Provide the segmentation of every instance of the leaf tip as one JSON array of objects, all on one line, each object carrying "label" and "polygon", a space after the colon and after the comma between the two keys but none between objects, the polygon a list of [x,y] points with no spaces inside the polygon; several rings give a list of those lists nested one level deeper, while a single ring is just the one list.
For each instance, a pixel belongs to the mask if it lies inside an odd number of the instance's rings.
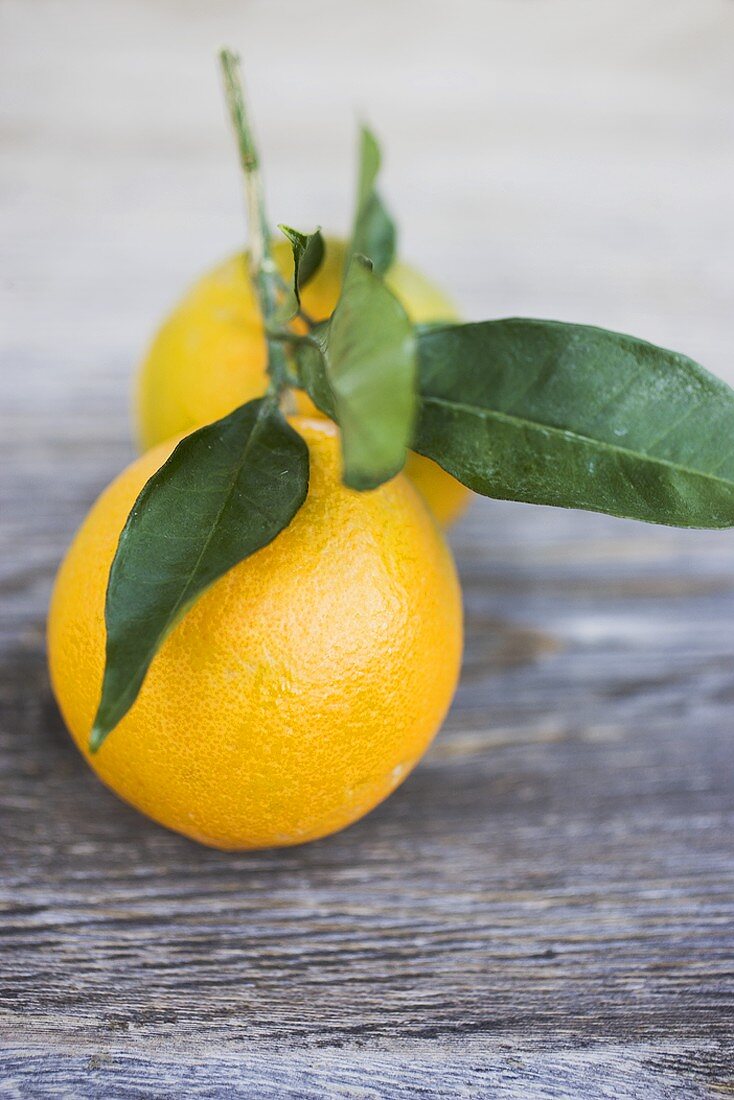
[{"label": "leaf tip", "polygon": [[342,477],[342,482],[346,488],[359,492],[373,491],[394,478],[403,469],[405,458],[402,462],[388,469],[370,470],[362,467],[356,468],[346,465],[343,470]]},{"label": "leaf tip", "polygon": [[221,47],[218,52],[218,59],[221,66],[224,70],[239,65],[240,61],[240,57],[238,53],[227,47]]},{"label": "leaf tip", "polygon": [[96,754],[111,731],[105,728],[99,719],[95,719],[88,741],[88,748],[91,754]]},{"label": "leaf tip", "polygon": [[381,152],[379,143],[373,130],[369,124],[361,117],[359,120],[359,127],[360,139],[365,146],[369,146],[374,153],[379,157]]}]

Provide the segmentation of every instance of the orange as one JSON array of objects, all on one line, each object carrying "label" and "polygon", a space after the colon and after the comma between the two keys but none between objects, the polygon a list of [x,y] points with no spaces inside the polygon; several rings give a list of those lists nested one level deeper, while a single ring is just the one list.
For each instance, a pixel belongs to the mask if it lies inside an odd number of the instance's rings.
[{"label": "orange", "polygon": [[107,578],[121,528],[143,484],[171,453],[173,440],[135,460],[100,496],[81,527],[58,573],[49,617],[48,646],[53,689],[74,740],[100,778],[121,797],[161,824],[206,844],[230,850],[289,845],[331,834],[364,815],[398,786],[422,756],[440,726],[456,687],[462,643],[461,599],[452,559],[432,516],[403,474],[373,492],[357,493],[341,485],[338,431],[328,420],[296,418],[292,421],[307,441],[312,466],[307,501],[288,527],[271,543],[221,577],[173,630],[154,660],[135,705],[93,757],[86,745],[101,690],[105,644],[104,607]]},{"label": "orange", "polygon": [[[144,449],[220,417],[246,401],[261,395],[265,387],[266,352],[259,312],[245,257],[239,254],[226,261],[198,281],[169,316],[157,334],[139,372],[136,400],[137,433]],[[415,323],[457,319],[455,309],[436,287],[410,266],[395,262],[385,279]],[[457,518],[469,499],[469,491],[429,459],[411,454],[406,473],[422,493],[439,521],[445,525]],[[326,258],[320,270],[305,290],[302,301],[307,312],[317,320],[328,318],[338,299],[345,256],[344,242],[331,238],[326,241]],[[291,279],[292,261],[289,242],[276,242],[274,256],[284,277]],[[298,411],[311,414],[315,411],[307,396],[297,394]]]}]

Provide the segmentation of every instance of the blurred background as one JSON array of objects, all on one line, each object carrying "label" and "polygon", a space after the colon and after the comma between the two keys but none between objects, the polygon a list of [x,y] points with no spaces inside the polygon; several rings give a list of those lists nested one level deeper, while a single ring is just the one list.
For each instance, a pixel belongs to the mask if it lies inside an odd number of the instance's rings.
[{"label": "blurred background", "polygon": [[52,439],[83,439],[108,453],[110,474],[125,455],[130,375],[155,327],[188,283],[245,239],[240,179],[225,115],[214,53],[225,43],[241,52],[264,161],[271,219],[344,232],[352,209],[356,121],[366,118],[382,138],[385,152],[384,191],[401,230],[402,253],[442,284],[471,319],[520,314],[588,322],[628,331],[682,351],[734,382],[734,105],[734,5],[728,0],[621,0],[601,5],[578,0],[377,0],[365,4],[320,0],[303,3],[261,0],[33,0],[2,0],[0,39],[1,406],[3,433],[16,447],[45,448]]}]

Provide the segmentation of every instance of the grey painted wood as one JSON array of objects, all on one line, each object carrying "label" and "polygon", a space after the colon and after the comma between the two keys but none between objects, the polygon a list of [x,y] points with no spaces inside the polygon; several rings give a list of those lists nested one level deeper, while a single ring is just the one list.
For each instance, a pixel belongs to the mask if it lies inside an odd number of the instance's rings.
[{"label": "grey painted wood", "polygon": [[354,103],[388,140],[388,193],[403,222],[407,251],[443,277],[472,316],[519,312],[606,323],[681,348],[734,381],[731,305],[734,228],[733,5],[711,0],[587,5],[581,0],[432,3],[193,4],[7,0],[0,6],[3,162],[0,413],[0,1096],[233,1096],[698,1098],[734,1093],[732,1064],[734,556],[730,533],[683,533],[571,513],[478,501],[452,536],[466,592],[467,642],[463,681],[445,728],[423,766],[390,801],[344,834],[301,849],[234,856],[201,849],[146,822],[99,785],[71,748],[51,698],[45,670],[43,624],[53,569],[93,496],[131,454],[126,407],[130,370],[154,321],[192,274],[230,248],[240,232],[239,194],[210,55],[223,39],[247,50],[276,218],[344,225]]}]

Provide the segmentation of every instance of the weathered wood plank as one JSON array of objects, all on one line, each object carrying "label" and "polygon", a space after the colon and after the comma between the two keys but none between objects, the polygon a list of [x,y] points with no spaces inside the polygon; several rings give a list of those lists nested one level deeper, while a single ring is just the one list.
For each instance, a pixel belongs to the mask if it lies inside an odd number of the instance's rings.
[{"label": "weathered wood plank", "polygon": [[[473,313],[527,312],[616,325],[688,351],[734,381],[729,294],[734,244],[730,32],[734,9],[725,2],[598,6],[571,0],[542,5],[467,2],[465,19],[404,0],[373,4],[347,18],[332,0],[289,6],[290,31],[278,5],[226,3],[181,11],[175,4],[5,3],[0,72],[9,200],[0,216],[10,272],[0,291],[9,321],[0,337],[0,1096],[462,1096],[686,1099],[733,1094],[734,798],[734,556],[729,533],[685,533],[564,512],[478,501],[453,536],[467,601],[467,648],[461,687],[445,728],[424,764],[390,801],[342,835],[296,850],[236,855],[203,850],[144,821],[99,785],[69,745],[45,673],[43,624],[51,579],[62,550],[95,494],[130,455],[126,406],[130,368],[149,326],[190,274],[231,246],[241,216],[210,54],[221,39],[252,43],[252,76],[276,210],[307,226],[330,208],[343,224],[352,103],[363,95],[390,148],[388,184],[414,254],[456,287]],[[327,19],[332,33],[316,42],[313,29]],[[381,29],[388,18],[399,34],[387,44]],[[415,120],[430,117],[432,144]]]},{"label": "weathered wood plank", "polygon": [[[511,1051],[462,1050],[446,1049],[439,1053],[402,1047],[351,1051],[291,1051],[285,1060],[276,1057],[273,1050],[192,1059],[189,1051],[152,1057],[143,1061],[125,1049],[103,1056],[79,1052],[58,1058],[26,1048],[10,1054],[7,1084],[21,1095],[35,1095],[38,1087],[44,1092],[50,1082],[57,1095],[78,1096],[80,1087],[89,1090],[86,1095],[108,1095],[110,1077],[114,1074],[115,1096],[125,1100],[143,1095],[173,1096],[172,1080],[187,1096],[217,1100],[220,1096],[249,1097],[277,1100],[285,1095],[314,1100],[329,1096],[371,1098],[387,1096],[401,1100],[435,1096],[450,1097],[499,1097],[503,1100],[558,1100],[575,1095],[591,1100],[697,1100],[730,1094],[726,1087],[714,1094],[691,1076],[701,1064],[699,1052],[649,1049],[642,1045],[596,1048],[553,1054],[539,1054],[516,1048]],[[716,1064],[725,1076],[731,1065],[710,1044],[706,1050],[706,1069]]]}]

